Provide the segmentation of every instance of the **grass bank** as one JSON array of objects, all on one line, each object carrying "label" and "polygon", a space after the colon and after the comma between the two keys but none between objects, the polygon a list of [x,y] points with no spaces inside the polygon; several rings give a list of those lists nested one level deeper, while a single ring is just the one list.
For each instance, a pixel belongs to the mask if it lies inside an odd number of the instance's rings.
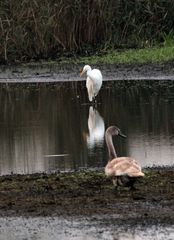
[{"label": "grass bank", "polygon": [[[59,63],[60,65],[63,64],[75,64],[82,65],[87,64],[91,65],[102,64],[148,64],[152,63],[157,64],[155,63],[160,64],[174,61],[174,44],[172,44],[168,46],[158,46],[149,48],[135,49],[121,50],[123,51],[114,50],[104,51],[106,52],[94,53],[93,55],[87,56],[80,56],[66,57],[64,56],[54,60],[48,60],[32,61],[27,64],[31,65],[36,65],[42,63],[40,64],[53,65]],[[25,62],[24,65],[26,65]]]},{"label": "grass bank", "polygon": [[164,42],[169,39],[173,39],[174,35],[173,27],[174,9],[174,5],[172,0],[165,1],[157,0],[140,1],[138,0],[102,0],[91,1],[89,0],[75,0],[77,1],[64,0],[60,1],[56,0],[15,0],[11,1],[7,0],[0,1],[0,63],[25,62],[32,60],[47,59],[55,59],[59,58],[63,55],[73,56],[75,54],[84,54],[89,55],[97,51],[101,52],[104,49],[111,49],[140,48],[153,46]]},{"label": "grass bank", "polygon": [[174,45],[170,45],[172,46],[155,47],[151,48],[137,49],[131,49],[123,51],[109,51],[105,54],[98,56],[99,55],[95,55],[88,57],[82,57],[78,58],[77,63],[87,63],[94,64],[98,63],[111,64],[125,64],[146,63],[163,63],[169,61],[173,61],[174,59]]}]

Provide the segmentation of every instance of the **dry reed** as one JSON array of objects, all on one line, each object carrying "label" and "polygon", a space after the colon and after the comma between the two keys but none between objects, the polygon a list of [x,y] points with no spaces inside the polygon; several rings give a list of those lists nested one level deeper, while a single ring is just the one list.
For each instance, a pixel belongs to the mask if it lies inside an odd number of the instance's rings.
[{"label": "dry reed", "polygon": [[103,0],[40,0],[0,0],[0,62],[17,61],[24,61],[34,59],[39,59],[58,58],[65,53],[88,53],[90,49],[94,50],[98,47],[104,49],[112,47],[140,47],[162,41],[163,35],[173,32],[174,4],[172,0],[165,1],[157,0]]}]

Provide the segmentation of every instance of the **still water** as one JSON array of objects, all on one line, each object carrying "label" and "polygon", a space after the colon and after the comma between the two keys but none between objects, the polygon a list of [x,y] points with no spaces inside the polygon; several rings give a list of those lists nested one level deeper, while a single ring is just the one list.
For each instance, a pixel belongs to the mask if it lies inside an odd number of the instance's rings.
[{"label": "still water", "polygon": [[57,239],[68,240],[96,240],[100,239],[105,240],[162,240],[170,240],[174,239],[174,230],[173,225],[168,226],[156,225],[137,225],[133,224],[129,226],[130,225],[117,225],[116,221],[113,219],[111,224],[110,219],[100,219],[86,218],[70,217],[66,218],[60,217],[38,217],[34,218],[28,217],[29,218],[21,217],[9,217],[5,218],[0,218],[0,240],[12,240],[16,239],[21,240],[27,239],[28,240],[53,240]]},{"label": "still water", "polygon": [[165,86],[166,90],[160,91],[153,86],[148,88],[140,84],[136,85],[132,80],[133,84],[124,82],[122,88],[119,80],[119,86],[114,82],[105,82],[98,97],[98,103],[96,109],[89,105],[85,86],[85,82],[80,82],[58,83],[53,85],[47,84],[25,85],[21,86],[0,84],[0,175],[15,173],[27,173],[76,170],[83,168],[100,168],[104,167],[107,161],[107,151],[104,139],[104,133],[107,127],[111,125],[117,125],[128,138],[124,139],[114,138],[114,142],[118,156],[131,156],[137,159],[143,167],[162,166],[166,165],[170,166],[174,164],[174,94]]}]

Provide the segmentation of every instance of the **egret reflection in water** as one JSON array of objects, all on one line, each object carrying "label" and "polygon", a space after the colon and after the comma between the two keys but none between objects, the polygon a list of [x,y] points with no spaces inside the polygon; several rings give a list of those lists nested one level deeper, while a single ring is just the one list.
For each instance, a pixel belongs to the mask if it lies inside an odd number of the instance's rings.
[{"label": "egret reflection in water", "polygon": [[89,134],[87,136],[87,145],[89,149],[91,149],[95,147],[95,146],[99,146],[103,145],[104,139],[105,127],[103,118],[102,118],[97,110],[92,106],[90,106],[89,111],[88,122],[88,126]]},{"label": "egret reflection in water", "polygon": [[[84,101],[84,94],[81,94],[81,82],[74,85],[69,82],[62,86],[58,85],[48,88],[43,85],[29,87],[30,85],[20,87],[1,85],[0,89],[0,175],[15,173],[20,173],[24,174],[42,172],[72,170],[82,168],[100,168],[105,166],[108,156],[104,138],[105,127],[113,124],[117,124],[127,136],[126,141],[114,140],[118,150],[118,156],[128,156],[136,158],[142,167],[157,166],[173,166],[174,162],[173,154],[174,148],[174,99],[173,90],[169,91],[164,95],[156,94],[156,91],[147,91],[141,86],[127,88],[126,94],[120,94],[119,89],[114,89],[105,83],[100,94],[102,103],[99,109],[95,109],[86,105],[81,106],[80,102]],[[81,98],[73,98],[77,93]],[[60,156],[60,154],[70,154],[67,156]]]}]

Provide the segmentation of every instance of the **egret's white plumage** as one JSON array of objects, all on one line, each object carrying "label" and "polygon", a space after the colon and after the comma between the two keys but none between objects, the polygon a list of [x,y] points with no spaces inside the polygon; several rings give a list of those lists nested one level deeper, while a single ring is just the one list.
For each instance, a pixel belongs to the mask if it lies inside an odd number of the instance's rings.
[{"label": "egret's white plumage", "polygon": [[142,171],[140,166],[136,160],[132,158],[128,157],[117,157],[117,155],[113,144],[112,137],[114,135],[119,135],[123,137],[127,137],[121,133],[120,129],[115,126],[112,126],[107,129],[105,133],[105,137],[108,149],[109,155],[109,160],[105,168],[105,172],[106,176],[112,177],[114,185],[126,186],[130,186],[133,187],[133,185],[137,177],[141,177],[145,175]]},{"label": "egret's white plumage", "polygon": [[80,75],[82,76],[86,71],[87,76],[86,83],[87,90],[88,92],[89,101],[93,101],[97,95],[102,85],[102,75],[100,70],[98,69],[92,69],[89,65],[85,65],[82,70]]}]

